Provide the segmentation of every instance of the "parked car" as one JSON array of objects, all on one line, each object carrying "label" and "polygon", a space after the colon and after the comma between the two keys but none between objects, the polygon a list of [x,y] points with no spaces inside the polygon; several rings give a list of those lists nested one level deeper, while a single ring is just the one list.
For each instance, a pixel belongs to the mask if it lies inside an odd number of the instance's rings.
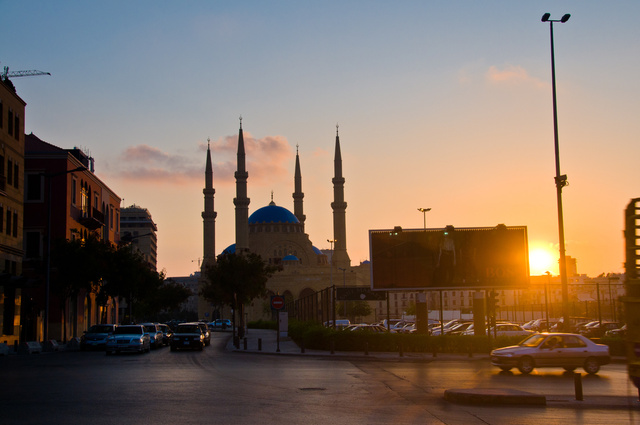
[{"label": "parked car", "polygon": [[150,339],[148,334],[142,325],[121,325],[116,327],[113,333],[107,337],[106,344],[106,354],[109,355],[115,353],[130,351],[138,352],[142,353],[150,351]]},{"label": "parked car", "polygon": [[563,329],[564,323],[565,322],[564,318],[560,318],[557,323],[550,328],[551,333],[552,332],[562,331],[567,332],[575,332],[579,326],[594,321],[586,317],[569,317],[567,321],[568,329]]},{"label": "parked car", "polygon": [[168,325],[164,324],[158,324],[157,327],[159,328],[163,335],[162,340],[163,345],[169,345],[170,339],[173,332],[173,331]]},{"label": "parked car", "polygon": [[622,328],[623,324],[619,322],[605,321],[600,322],[596,322],[594,325],[590,326],[579,333],[588,337],[589,338],[598,338],[604,336],[606,332],[612,330]]},{"label": "parked car", "polygon": [[209,346],[210,344],[211,339],[211,335],[209,330],[207,324],[203,322],[197,322],[197,324],[200,328],[201,329],[204,336],[204,342],[205,346]]},{"label": "parked car", "polygon": [[344,329],[346,331],[358,331],[379,332],[387,332],[387,329],[382,326],[383,325],[375,324],[359,324],[357,325],[352,325]]},{"label": "parked car", "polygon": [[216,319],[208,324],[209,329],[212,330],[225,330],[232,327],[232,323],[231,320],[227,319]]},{"label": "parked car", "polygon": [[163,333],[158,326],[154,323],[143,323],[144,329],[145,327],[145,332],[149,335],[150,339],[150,343],[153,348],[159,348],[163,343]]},{"label": "parked car", "polygon": [[508,371],[516,366],[522,374],[528,374],[538,367],[561,367],[568,371],[572,371],[581,366],[588,374],[594,374],[598,372],[601,366],[610,363],[610,355],[608,346],[595,343],[582,335],[565,333],[542,333],[532,335],[524,340],[519,345],[496,349],[491,352],[491,361],[493,365],[498,367],[504,371]]},{"label": "parked car", "polygon": [[605,336],[610,337],[624,337],[626,334],[627,326],[625,323],[624,325],[617,329],[610,330],[605,332]]},{"label": "parked car", "polygon": [[205,345],[203,333],[200,326],[196,323],[183,323],[178,325],[174,331],[170,341],[170,351],[176,351],[179,349],[189,349],[202,351]]},{"label": "parked car", "polygon": [[[340,330],[345,328],[351,325],[350,321],[347,319],[339,319],[337,320],[336,321],[335,328],[336,330]],[[331,320],[323,323],[324,327],[333,327],[333,321]]]},{"label": "parked car", "polygon": [[107,337],[114,332],[117,325],[113,324],[100,324],[91,326],[88,330],[84,332],[80,340],[80,350],[95,349],[105,349]]}]

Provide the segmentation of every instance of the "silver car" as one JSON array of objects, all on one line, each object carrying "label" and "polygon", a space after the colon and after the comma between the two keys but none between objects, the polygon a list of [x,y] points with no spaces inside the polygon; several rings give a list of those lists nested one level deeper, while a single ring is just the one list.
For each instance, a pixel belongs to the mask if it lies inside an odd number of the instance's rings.
[{"label": "silver car", "polygon": [[150,351],[150,340],[149,336],[142,325],[122,325],[117,327],[113,333],[107,337],[106,346],[106,354],[109,355],[115,353],[131,351],[141,353]]},{"label": "silver car", "polygon": [[533,335],[523,340],[519,345],[496,349],[491,352],[491,363],[506,372],[516,366],[522,374],[529,374],[537,367],[561,367],[568,371],[572,371],[581,366],[588,374],[594,374],[598,372],[601,366],[610,363],[609,346],[595,343],[582,335],[565,333],[542,333]]}]

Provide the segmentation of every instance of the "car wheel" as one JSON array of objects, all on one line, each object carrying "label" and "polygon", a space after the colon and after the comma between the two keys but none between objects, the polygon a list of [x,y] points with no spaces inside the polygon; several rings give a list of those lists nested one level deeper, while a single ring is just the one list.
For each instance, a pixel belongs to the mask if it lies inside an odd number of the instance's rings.
[{"label": "car wheel", "polygon": [[523,374],[528,374],[532,372],[535,367],[534,360],[530,357],[526,356],[521,359],[520,360],[518,364],[518,370]]},{"label": "car wheel", "polygon": [[508,372],[513,368],[504,366],[499,368],[501,369],[501,370],[505,372]]},{"label": "car wheel", "polygon": [[593,357],[589,357],[585,362],[583,367],[585,371],[589,374],[596,374],[600,369],[600,365],[597,359]]}]

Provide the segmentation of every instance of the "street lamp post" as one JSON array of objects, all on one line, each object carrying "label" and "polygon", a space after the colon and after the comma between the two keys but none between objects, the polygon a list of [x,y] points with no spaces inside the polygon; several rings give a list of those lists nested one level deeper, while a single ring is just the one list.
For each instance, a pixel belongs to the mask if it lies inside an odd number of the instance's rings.
[{"label": "street lamp post", "polygon": [[424,217],[424,227],[425,233],[427,229],[426,222],[426,213],[430,211],[432,209],[430,208],[418,208],[418,211],[422,212]]},{"label": "street lamp post", "polygon": [[553,112],[554,134],[555,158],[555,164],[556,172],[555,181],[557,196],[558,219],[559,239],[559,252],[560,256],[559,263],[559,268],[561,280],[562,298],[563,330],[567,330],[569,314],[568,289],[565,250],[564,225],[563,220],[562,197],[562,188],[568,184],[566,175],[560,175],[559,145],[557,112],[556,89],[555,66],[553,27],[554,22],[566,23],[569,19],[571,14],[566,14],[559,20],[550,20],[550,13],[545,13],[542,17],[541,22],[549,22],[550,26],[551,61],[552,75],[552,90]]},{"label": "street lamp post", "polygon": [[51,221],[52,209],[51,205],[52,201],[52,181],[53,177],[67,174],[79,171],[84,171],[86,167],[78,167],[71,170],[49,174],[43,173],[41,175],[48,179],[48,190],[47,213],[47,238],[45,282],[45,314],[43,330],[43,337],[44,341],[48,341],[49,337],[49,324],[50,302],[50,285],[51,263]]}]

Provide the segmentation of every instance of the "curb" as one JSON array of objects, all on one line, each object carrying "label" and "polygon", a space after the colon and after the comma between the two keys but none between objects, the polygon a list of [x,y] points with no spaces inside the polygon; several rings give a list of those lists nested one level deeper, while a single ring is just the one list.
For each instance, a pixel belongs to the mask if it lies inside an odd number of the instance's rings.
[{"label": "curb", "polygon": [[547,397],[523,391],[507,389],[452,389],[444,391],[444,399],[450,402],[462,404],[501,405],[525,405],[530,406],[534,405],[541,406],[546,406],[546,398]]}]

